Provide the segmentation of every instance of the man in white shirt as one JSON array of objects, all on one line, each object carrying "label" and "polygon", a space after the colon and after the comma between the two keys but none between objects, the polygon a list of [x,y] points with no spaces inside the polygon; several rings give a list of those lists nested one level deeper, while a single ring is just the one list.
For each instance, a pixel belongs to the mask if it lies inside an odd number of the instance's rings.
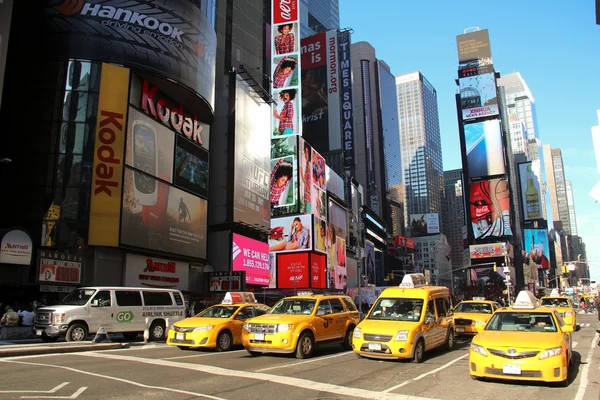
[{"label": "man in white shirt", "polygon": [[18,315],[21,317],[22,321],[21,325],[24,326],[28,327],[32,327],[34,324],[34,317],[35,313],[32,310],[31,306],[29,305],[23,310],[19,311]]}]

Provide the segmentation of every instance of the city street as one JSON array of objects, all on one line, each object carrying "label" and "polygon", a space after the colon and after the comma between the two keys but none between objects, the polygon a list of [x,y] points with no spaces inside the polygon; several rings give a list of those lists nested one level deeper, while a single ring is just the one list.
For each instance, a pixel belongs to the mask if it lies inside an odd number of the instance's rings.
[{"label": "city street", "polygon": [[436,351],[428,353],[425,362],[421,364],[406,362],[361,359],[337,346],[320,349],[311,360],[299,360],[289,355],[271,355],[252,357],[243,349],[225,353],[209,351],[184,351],[161,344],[151,344],[130,349],[7,358],[1,359],[3,373],[0,377],[0,399],[76,399],[188,399],[195,398],[218,399],[266,399],[283,398],[287,400],[302,399],[453,399],[476,398],[480,399],[527,398],[595,400],[599,398],[600,365],[599,326],[595,314],[581,315],[577,318],[583,328],[574,334],[574,361],[569,387],[562,388],[545,384],[471,380],[467,369],[469,339],[459,339],[456,347],[452,352]]}]

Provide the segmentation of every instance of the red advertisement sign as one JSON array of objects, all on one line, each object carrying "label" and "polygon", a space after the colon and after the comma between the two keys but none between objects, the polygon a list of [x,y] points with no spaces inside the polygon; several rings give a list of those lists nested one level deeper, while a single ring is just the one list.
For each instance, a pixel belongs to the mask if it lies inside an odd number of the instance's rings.
[{"label": "red advertisement sign", "polygon": [[301,61],[303,69],[310,69],[316,67],[325,65],[327,57],[326,56],[326,32],[322,32],[308,37],[301,40]]},{"label": "red advertisement sign", "polygon": [[298,21],[298,0],[273,0],[273,8],[272,12],[273,18],[273,24],[289,23]]},{"label": "red advertisement sign", "polygon": [[306,252],[307,253],[298,253],[278,254],[277,262],[278,274],[277,272],[278,284],[278,288],[282,289],[287,288],[309,288],[309,257],[310,253]]},{"label": "red advertisement sign", "polygon": [[326,265],[326,254],[316,254],[312,253],[310,258],[311,280],[311,288],[318,288],[323,289],[327,287],[326,272],[327,272]]}]

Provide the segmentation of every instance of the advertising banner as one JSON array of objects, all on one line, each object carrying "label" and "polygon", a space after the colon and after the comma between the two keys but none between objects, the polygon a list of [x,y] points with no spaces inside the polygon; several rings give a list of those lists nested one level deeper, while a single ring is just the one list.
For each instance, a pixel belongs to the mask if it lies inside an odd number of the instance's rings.
[{"label": "advertising banner", "polygon": [[330,288],[341,289],[345,289],[347,285],[346,245],[347,229],[347,213],[343,208],[333,201],[329,201],[328,205],[329,211],[329,219],[326,240],[326,249],[328,257],[328,262],[329,280]]},{"label": "advertising banner", "polygon": [[62,283],[77,284],[81,283],[81,271],[83,263],[83,258],[81,255],[69,254],[56,251],[38,250],[38,257],[39,270],[38,279],[39,283]]},{"label": "advertising banner", "polygon": [[327,199],[326,192],[327,188],[326,173],[327,165],[326,167],[325,159],[302,138],[299,138],[299,146],[302,151],[300,158],[300,177],[299,181],[300,195],[300,212],[316,215],[320,220],[327,220]]},{"label": "advertising banner", "polygon": [[311,235],[312,229],[312,215],[297,215],[299,216],[280,217],[271,219],[271,229],[269,237],[269,252],[291,252],[312,250],[312,239]]},{"label": "advertising banner", "polygon": [[467,153],[468,174],[471,179],[480,177],[484,177],[505,174],[504,153],[500,120],[492,120],[464,125],[465,144]]},{"label": "advertising banner", "polygon": [[181,0],[166,0],[158,2],[151,0],[83,0],[58,2],[53,0],[47,0],[45,11],[45,27],[46,34],[42,36],[41,48],[52,52],[52,56],[66,59],[73,58],[102,61],[121,65],[163,77],[169,78],[186,86],[203,97],[212,111],[214,107],[215,67],[216,53],[216,34],[210,21],[192,2]]},{"label": "advertising banner", "polygon": [[246,283],[265,286],[268,286],[270,282],[269,271],[269,247],[268,243],[261,242],[257,240],[252,239],[234,233],[232,247],[232,271],[246,271]]},{"label": "advertising banner", "polygon": [[126,168],[125,175],[121,232],[121,244],[156,250],[196,258],[206,258],[207,201],[157,180],[143,173]]},{"label": "advertising banner", "polygon": [[534,171],[534,167],[532,162],[528,162],[519,164],[519,171],[521,191],[521,204],[523,212],[523,220],[526,221],[535,220],[543,218],[542,213],[542,201],[543,197],[540,187],[540,171]]},{"label": "advertising banner", "polygon": [[173,181],[176,186],[186,189],[197,194],[202,197],[207,198],[208,194],[209,164],[209,153],[204,149],[178,136],[176,140],[175,157],[175,164],[173,169],[174,175]]},{"label": "advertising banner", "polygon": [[277,286],[279,289],[304,288],[310,288],[309,271],[309,258],[310,253],[306,252],[302,253],[286,254],[277,254],[277,261],[278,268],[277,277]]},{"label": "advertising banner", "polygon": [[334,171],[328,166],[326,168],[326,177],[327,191],[339,198],[341,200],[345,200],[345,189],[344,180]]},{"label": "advertising banner", "polygon": [[95,137],[94,160],[94,166],[92,174],[92,187],[90,203],[90,215],[88,244],[92,245],[118,247],[119,243],[119,228],[121,205],[123,167],[123,151],[125,143],[125,134],[130,70],[110,64],[103,63],[101,75],[100,92],[98,103],[98,114]]},{"label": "advertising banner", "polygon": [[6,264],[29,265],[31,264],[32,252],[33,250],[32,241],[29,235],[25,232],[21,230],[11,230],[3,234],[0,232],[1,241],[0,244],[0,264]]},{"label": "advertising banner", "polygon": [[470,258],[475,259],[497,257],[503,257],[509,255],[509,245],[504,242],[500,243],[495,243],[475,245],[469,245]]},{"label": "advertising banner", "polygon": [[312,253],[310,256],[310,268],[311,282],[310,287],[313,288],[323,289],[327,288],[327,263],[326,256]]},{"label": "advertising banner", "polygon": [[314,240],[314,250],[323,253],[327,253],[328,233],[328,225],[327,221],[319,219],[318,217],[313,215],[314,221],[314,230],[313,234]]},{"label": "advertising banner", "polygon": [[549,250],[549,241],[546,229],[524,229],[523,234],[523,248],[526,253],[526,257],[529,261],[535,263],[540,268],[545,269],[549,269],[550,265],[549,260],[550,255]]},{"label": "advertising banner", "polygon": [[404,237],[402,236],[395,236],[394,239],[394,243],[396,246],[409,248],[411,249],[415,249],[415,243],[413,239]]},{"label": "advertising banner", "polygon": [[269,133],[270,107],[262,101],[258,101],[254,91],[238,75],[236,84],[235,131],[234,192],[234,221],[256,226],[266,230],[270,228],[269,179],[270,175],[270,138]]},{"label": "advertising banner", "polygon": [[342,142],[345,167],[351,167],[355,165],[354,145],[353,116],[352,87],[352,75],[350,49],[350,31],[339,32],[339,49],[340,71],[340,80],[341,112]]},{"label": "advertising banner", "polygon": [[285,214],[291,213],[290,206],[297,205],[298,199],[298,165],[297,161],[298,147],[298,137],[293,136],[285,138],[271,140],[270,188],[270,203],[272,216],[276,216],[279,208]]},{"label": "advertising banner", "polygon": [[475,239],[491,237],[500,237],[509,236],[513,235],[510,224],[510,194],[508,181],[504,179],[496,179],[472,183],[470,186],[470,215],[471,225]]},{"label": "advertising banner", "polygon": [[499,114],[495,73],[493,72],[471,76],[459,79],[460,98],[461,102],[462,116],[463,120],[484,117]]},{"label": "advertising banner", "polygon": [[189,284],[189,264],[184,262],[175,261],[154,257],[131,254],[126,254],[125,281],[125,286],[138,287],[167,288],[187,291]]},{"label": "advertising banner", "polygon": [[482,66],[484,63],[491,64],[491,52],[488,29],[485,29],[456,36],[459,63],[465,63],[469,61],[478,61]]},{"label": "advertising banner", "polygon": [[230,291],[236,291],[245,290],[245,284],[243,283],[245,279],[245,271],[239,271],[235,272],[209,272],[209,292]]},{"label": "advertising banner", "polygon": [[414,237],[423,236],[431,234],[440,234],[439,214],[435,213],[428,213],[424,214],[410,214],[411,226],[411,235]]}]

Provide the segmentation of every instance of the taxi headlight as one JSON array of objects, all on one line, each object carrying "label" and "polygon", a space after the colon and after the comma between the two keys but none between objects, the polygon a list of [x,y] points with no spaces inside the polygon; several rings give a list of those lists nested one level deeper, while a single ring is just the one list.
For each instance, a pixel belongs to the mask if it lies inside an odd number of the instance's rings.
[{"label": "taxi headlight", "polygon": [[488,322],[486,321],[473,321],[473,325],[484,325]]},{"label": "taxi headlight", "polygon": [[53,316],[54,324],[60,324],[64,322],[65,322],[65,314],[63,313],[54,313]]},{"label": "taxi headlight", "polygon": [[248,322],[244,322],[243,326],[243,330],[245,331],[249,331],[249,324]]},{"label": "taxi headlight", "polygon": [[194,328],[193,332],[201,332],[210,330],[214,328],[214,325],[211,325],[207,326],[201,326]]},{"label": "taxi headlight", "polygon": [[291,324],[279,324],[277,327],[277,332],[286,332],[290,330],[291,330],[292,326]]},{"label": "taxi headlight", "polygon": [[361,328],[357,327],[356,327],[353,332],[353,337],[356,338],[360,338],[362,333],[362,332]]},{"label": "taxi headlight", "polygon": [[409,332],[408,330],[400,330],[402,331],[398,331],[396,335],[394,340],[397,341],[407,341]]},{"label": "taxi headlight", "polygon": [[572,316],[572,312],[565,312],[564,315],[564,317],[570,317]]},{"label": "taxi headlight", "polygon": [[561,355],[562,353],[562,347],[557,347],[553,348],[547,349],[543,351],[539,358],[540,360],[551,357]]},{"label": "taxi headlight", "polygon": [[487,357],[487,353],[484,347],[476,344],[471,343],[470,349],[474,352]]}]

